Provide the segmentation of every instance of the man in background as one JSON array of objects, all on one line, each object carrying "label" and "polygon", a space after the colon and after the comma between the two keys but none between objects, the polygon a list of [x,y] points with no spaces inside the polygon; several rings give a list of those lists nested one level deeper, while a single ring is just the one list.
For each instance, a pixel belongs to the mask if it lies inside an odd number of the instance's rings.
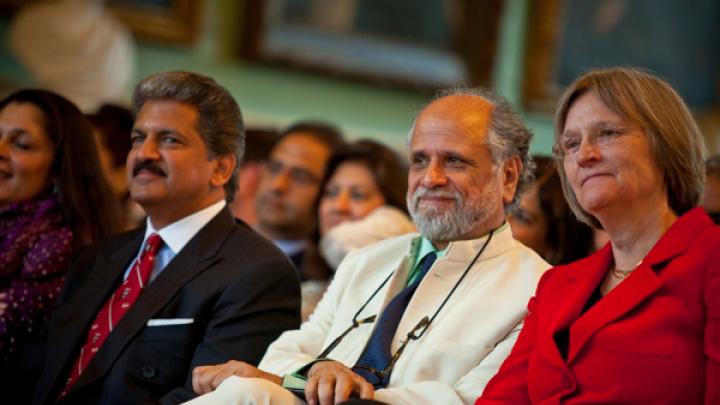
[{"label": "man in background", "polygon": [[329,278],[329,270],[317,264],[318,258],[316,242],[313,238],[317,228],[317,200],[321,191],[320,186],[328,159],[333,151],[343,144],[342,135],[336,128],[328,124],[317,122],[298,122],[283,131],[279,140],[273,148],[261,180],[256,202],[259,220],[256,228],[258,232],[274,242],[290,259],[298,270],[302,281],[313,279],[321,280]]},{"label": "man in background", "polygon": [[239,172],[238,187],[233,200],[229,205],[229,208],[235,217],[242,220],[253,228],[257,225],[258,219],[256,200],[262,175],[271,151],[279,135],[274,129],[252,128],[248,128],[245,132],[245,154]]}]

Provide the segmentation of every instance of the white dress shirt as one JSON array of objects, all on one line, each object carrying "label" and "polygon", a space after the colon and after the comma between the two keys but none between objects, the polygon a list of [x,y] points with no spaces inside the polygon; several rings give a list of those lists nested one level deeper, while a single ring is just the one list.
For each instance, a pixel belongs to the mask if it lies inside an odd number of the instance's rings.
[{"label": "white dress shirt", "polygon": [[153,227],[149,217],[146,219],[146,229],[143,242],[136,257],[130,264],[126,270],[124,277],[126,279],[131,269],[139,257],[150,235],[156,233],[162,238],[163,244],[158,252],[156,256],[154,266],[150,278],[151,282],[161,273],[166,266],[182,249],[192,238],[198,232],[226,206],[226,201],[223,199],[208,207],[196,212],[158,230]]}]

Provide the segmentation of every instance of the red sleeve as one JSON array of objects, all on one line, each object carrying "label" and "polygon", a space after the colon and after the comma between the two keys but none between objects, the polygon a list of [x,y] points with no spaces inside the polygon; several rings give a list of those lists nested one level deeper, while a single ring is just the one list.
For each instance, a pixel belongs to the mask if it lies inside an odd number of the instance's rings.
[{"label": "red sleeve", "polygon": [[706,360],[705,375],[705,404],[720,404],[720,370],[720,228],[714,227],[710,245],[713,253],[709,256],[707,278],[705,286],[706,320],[704,342]]}]

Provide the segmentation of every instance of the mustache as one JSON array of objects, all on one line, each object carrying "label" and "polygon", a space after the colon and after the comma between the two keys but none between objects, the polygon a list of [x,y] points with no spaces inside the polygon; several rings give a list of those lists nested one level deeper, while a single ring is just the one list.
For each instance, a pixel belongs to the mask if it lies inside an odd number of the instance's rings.
[{"label": "mustache", "polygon": [[412,214],[419,211],[420,201],[423,197],[451,199],[454,200],[455,209],[459,209],[463,203],[463,197],[455,190],[419,187],[413,192],[412,197],[407,200],[408,208]]},{"label": "mustache", "polygon": [[419,199],[423,197],[428,197],[447,198],[458,199],[457,193],[450,190],[446,190],[430,189],[422,187],[417,189],[413,194],[413,201],[417,201]]},{"label": "mustache", "polygon": [[165,176],[167,175],[165,173],[156,162],[148,160],[144,160],[137,163],[133,168],[132,174],[134,178],[140,171],[145,170],[158,175]]}]

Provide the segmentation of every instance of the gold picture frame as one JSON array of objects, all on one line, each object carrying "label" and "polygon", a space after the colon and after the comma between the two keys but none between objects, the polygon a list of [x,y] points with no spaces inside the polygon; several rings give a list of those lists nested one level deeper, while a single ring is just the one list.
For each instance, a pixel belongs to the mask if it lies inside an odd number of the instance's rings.
[{"label": "gold picture frame", "polygon": [[[418,49],[413,44],[375,33],[363,36],[355,32],[334,35],[316,26],[306,26],[292,33],[301,34],[294,36],[287,34],[295,45],[305,32],[311,33],[309,37],[320,38],[316,41],[301,42],[299,46],[287,45],[281,52],[269,44],[268,38],[281,38],[276,34],[289,25],[269,25],[266,17],[272,0],[244,0],[242,10],[243,20],[239,54],[246,60],[317,72],[379,84],[424,91],[428,91],[459,84],[488,86],[491,82],[498,36],[500,18],[505,0],[454,0],[450,2],[459,12],[455,13],[451,28],[453,35],[451,48],[441,50],[466,71],[466,77],[459,83],[428,80],[428,74],[423,75],[410,71],[399,73],[389,63],[385,71],[382,61],[389,52],[382,52],[387,47],[401,55],[415,54]],[[344,59],[342,49],[353,49],[366,56],[365,60]],[[374,45],[365,47],[363,43],[366,39]],[[313,3],[309,0],[304,3]]]},{"label": "gold picture frame", "polygon": [[202,11],[202,0],[168,0],[162,1],[154,0],[109,0],[106,5],[110,11],[131,29],[133,33],[139,38],[157,42],[190,45],[196,40],[199,31],[200,15]]},{"label": "gold picture frame", "polygon": [[525,110],[543,113],[551,112],[562,90],[574,80],[589,69],[616,66],[635,66],[649,70],[665,78],[683,97],[690,107],[700,114],[715,109],[720,105],[720,93],[717,86],[720,81],[720,29],[716,23],[720,13],[720,4],[715,0],[699,0],[691,7],[675,2],[658,3],[653,0],[638,0],[630,2],[599,0],[544,0],[529,2],[529,22],[527,30],[522,97]]}]

